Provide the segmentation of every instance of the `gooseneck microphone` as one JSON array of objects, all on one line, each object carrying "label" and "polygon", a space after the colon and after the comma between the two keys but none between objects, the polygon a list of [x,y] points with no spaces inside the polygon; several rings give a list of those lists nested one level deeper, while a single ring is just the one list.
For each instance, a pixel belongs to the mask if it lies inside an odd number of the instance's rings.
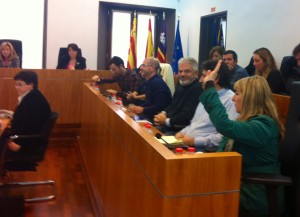
[{"label": "gooseneck microphone", "polygon": [[158,133],[156,133],[155,136],[157,139],[160,139],[166,143],[164,145],[169,149],[174,149],[174,147],[165,140],[162,138],[162,134]]}]

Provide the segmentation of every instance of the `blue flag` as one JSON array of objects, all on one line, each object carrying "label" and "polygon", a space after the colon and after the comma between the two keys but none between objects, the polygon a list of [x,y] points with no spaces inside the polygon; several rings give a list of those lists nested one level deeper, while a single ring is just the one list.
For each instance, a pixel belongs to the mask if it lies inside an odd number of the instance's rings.
[{"label": "blue flag", "polygon": [[180,22],[178,19],[178,23],[176,33],[174,47],[172,63],[172,66],[174,74],[177,74],[178,72],[178,63],[179,59],[183,57],[183,52],[182,47],[180,34],[179,27],[179,22]]}]

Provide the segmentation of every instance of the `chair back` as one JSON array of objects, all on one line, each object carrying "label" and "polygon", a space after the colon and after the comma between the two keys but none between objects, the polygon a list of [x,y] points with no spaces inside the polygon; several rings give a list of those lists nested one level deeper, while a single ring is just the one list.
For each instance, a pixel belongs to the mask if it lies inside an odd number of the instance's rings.
[{"label": "chair back", "polygon": [[300,161],[299,163],[300,155],[300,93],[300,82],[294,82],[291,86],[291,96],[288,116],[286,122],[286,128],[285,137],[283,143],[280,147],[280,160],[283,174],[291,177],[293,181],[293,185],[286,188],[286,204],[291,216],[296,217],[300,217],[300,206],[299,208],[300,200]]},{"label": "chair back", "polygon": [[160,74],[162,77],[162,78],[165,82],[169,88],[173,97],[175,90],[175,86],[174,79],[173,70],[170,64],[164,63],[160,63],[160,65],[161,69]]},{"label": "chair back", "polygon": [[36,153],[36,161],[39,161],[44,160],[45,155],[49,142],[50,137],[54,126],[58,117],[58,113],[56,112],[52,112],[50,117],[44,126],[41,132],[41,136],[40,138],[41,144],[39,144],[37,145],[38,149]]},{"label": "chair back", "polygon": [[285,80],[286,82],[287,80],[292,73],[293,69],[293,67],[295,67],[297,65],[296,60],[293,56],[286,56],[284,57],[283,57],[280,67],[280,71],[281,71],[283,76]]},{"label": "chair back", "polygon": [[22,68],[22,52],[23,54],[22,49],[22,41],[18,40],[10,39],[0,39],[0,45],[3,42],[7,42],[11,43],[14,48],[16,52],[19,57],[20,63],[20,68]]}]

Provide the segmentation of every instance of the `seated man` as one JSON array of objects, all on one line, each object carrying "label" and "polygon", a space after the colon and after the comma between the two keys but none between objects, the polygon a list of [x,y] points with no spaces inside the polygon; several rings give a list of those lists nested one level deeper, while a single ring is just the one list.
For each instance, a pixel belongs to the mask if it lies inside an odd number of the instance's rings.
[{"label": "seated man", "polygon": [[199,97],[202,92],[202,89],[198,80],[198,64],[196,60],[192,58],[181,58],[178,62],[179,69],[178,74],[179,78],[179,82],[176,88],[171,104],[163,111],[154,117],[154,121],[156,125],[159,125],[158,129],[164,133],[171,134],[175,132],[180,130],[179,126],[185,126],[189,124],[195,112],[197,106],[199,102]]},{"label": "seated man", "polygon": [[[197,151],[204,151],[207,149],[216,149],[222,138],[222,134],[218,133],[216,129],[210,120],[209,116],[201,103],[199,103],[193,118],[190,124],[175,135],[176,138],[182,140],[184,144],[191,146],[195,146]],[[226,109],[230,119],[235,119],[238,114],[236,113],[234,103],[232,99],[234,95],[233,91],[229,89],[230,83],[231,74],[226,64],[223,62],[216,78],[214,82],[215,88],[217,89],[220,99],[222,103]],[[208,60],[202,64],[203,71],[200,80],[202,84],[204,78],[209,70],[213,71],[217,63],[217,61]]]},{"label": "seated man", "polygon": [[141,75],[146,80],[145,87],[145,91],[146,99],[138,105],[131,104],[128,106],[130,110],[137,114],[140,114],[152,122],[154,115],[161,111],[168,106],[171,102],[172,98],[170,90],[166,84],[163,80],[157,73],[160,68],[160,62],[155,58],[151,57],[144,60],[140,67],[140,71]]},{"label": "seated man", "polygon": [[290,65],[288,73],[287,77],[286,84],[287,93],[290,94],[290,85],[295,81],[300,81],[300,44],[299,44],[294,48],[293,53],[293,57],[289,59],[288,63],[286,63]]},{"label": "seated man", "polygon": [[233,90],[234,83],[240,79],[246,77],[250,76],[249,75],[246,69],[243,68],[237,64],[238,62],[238,57],[235,51],[231,50],[228,50],[224,52],[223,57],[223,62],[225,62],[230,70],[232,75],[230,83],[230,88]]},{"label": "seated man", "polygon": [[[41,130],[51,116],[51,110],[49,104],[46,99],[43,95],[38,89],[38,78],[36,73],[32,71],[22,71],[14,76],[16,91],[17,89],[19,103],[15,110],[11,124],[11,128],[6,130],[3,134],[1,138],[1,142],[0,146],[4,146],[3,145],[9,135],[19,134],[24,135],[39,134]],[[9,150],[6,152],[7,156],[12,156],[19,155],[23,156],[32,151],[29,140],[17,139],[13,141],[8,140],[8,146]]]},{"label": "seated man", "polygon": [[124,65],[124,61],[119,57],[115,56],[110,59],[108,63],[109,67],[113,74],[113,78],[109,79],[102,79],[97,75],[93,76],[92,79],[98,84],[108,83],[112,83],[117,82],[122,90],[119,93],[118,91],[110,89],[106,91],[111,94],[116,94],[126,100],[126,96],[128,92],[132,92],[136,91],[141,84],[141,79],[139,75],[132,71],[125,68]]}]

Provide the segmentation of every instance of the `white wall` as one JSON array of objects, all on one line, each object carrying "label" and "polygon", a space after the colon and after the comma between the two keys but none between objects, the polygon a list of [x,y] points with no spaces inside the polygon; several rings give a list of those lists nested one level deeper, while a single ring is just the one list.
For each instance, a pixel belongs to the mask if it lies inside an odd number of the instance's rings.
[{"label": "white wall", "polygon": [[[46,68],[55,68],[57,64],[58,52],[60,47],[66,47],[68,43],[75,42],[82,50],[83,55],[87,60],[87,67],[90,69],[97,69],[97,50],[98,20],[99,0],[48,0],[48,24],[47,47],[47,59]],[[145,1],[135,0],[127,1],[129,0],[120,0],[118,1],[108,0],[105,2],[115,2],[129,4],[141,5],[141,1],[145,5],[170,8],[176,8],[178,4],[177,0],[149,0]]]},{"label": "white wall", "polygon": [[[294,47],[300,43],[300,37],[299,21],[300,15],[298,11],[300,7],[300,0],[294,0],[287,1],[277,0],[254,0],[250,1],[232,0],[188,0],[182,1],[179,7],[181,11],[181,33],[184,55],[189,51],[190,56],[198,59],[199,51],[199,45],[200,17],[211,14],[210,9],[216,7],[216,13],[224,11],[228,11],[227,18],[227,30],[226,49],[231,49],[237,51],[239,58],[239,64],[243,66],[247,66],[254,50],[261,47],[269,48],[276,60],[278,68],[283,56],[290,55]],[[189,39],[189,48],[186,46]],[[187,33],[189,31],[189,37]]]}]

